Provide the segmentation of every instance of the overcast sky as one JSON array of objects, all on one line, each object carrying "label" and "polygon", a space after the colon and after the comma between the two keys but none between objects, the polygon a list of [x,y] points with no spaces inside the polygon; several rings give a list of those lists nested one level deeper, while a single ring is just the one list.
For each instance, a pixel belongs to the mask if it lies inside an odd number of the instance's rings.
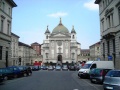
[{"label": "overcast sky", "polygon": [[12,17],[13,17],[12,22],[12,32],[19,36],[20,36],[19,41],[30,45],[32,43],[37,42],[41,44],[42,44],[45,37],[44,33],[45,33],[48,24],[49,26],[50,33],[59,23],[60,17],[62,18],[62,24],[71,32],[73,24],[76,31],[77,35],[77,40],[80,44],[81,42],[81,48],[84,49],[88,49],[90,45],[91,45],[99,41],[100,41],[100,29],[99,16],[99,12],[98,5],[94,4],[95,0],[14,0],[17,5],[17,7],[13,8],[13,12]]}]

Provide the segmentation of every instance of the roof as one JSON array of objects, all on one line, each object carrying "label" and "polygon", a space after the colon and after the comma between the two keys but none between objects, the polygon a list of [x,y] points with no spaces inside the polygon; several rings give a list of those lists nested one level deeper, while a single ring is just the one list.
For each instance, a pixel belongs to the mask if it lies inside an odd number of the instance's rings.
[{"label": "roof", "polygon": [[90,46],[91,47],[97,45],[99,45],[101,42],[100,41]]},{"label": "roof", "polygon": [[19,36],[11,32],[11,36],[12,35],[16,37],[21,38]]},{"label": "roof", "polygon": [[41,45],[39,43],[35,42],[30,45]]},{"label": "roof", "polygon": [[24,46],[34,49],[32,47],[27,44],[20,42],[17,44],[20,46]]},{"label": "roof", "polygon": [[50,32],[48,28],[48,26],[47,25],[47,29],[45,33],[45,34],[47,33],[51,33]]},{"label": "roof", "polygon": [[69,30],[62,24],[61,19],[60,17],[60,23],[57,25],[59,26],[57,26],[53,29],[52,33],[60,33],[58,32],[65,33],[69,33]]},{"label": "roof", "polygon": [[6,0],[8,3],[12,5],[12,7],[17,7],[16,3],[12,0]]},{"label": "roof", "polygon": [[101,0],[97,0],[93,3],[98,4],[99,4]]},{"label": "roof", "polygon": [[74,25],[71,32],[71,33],[75,33],[76,35],[76,32],[74,28]]}]

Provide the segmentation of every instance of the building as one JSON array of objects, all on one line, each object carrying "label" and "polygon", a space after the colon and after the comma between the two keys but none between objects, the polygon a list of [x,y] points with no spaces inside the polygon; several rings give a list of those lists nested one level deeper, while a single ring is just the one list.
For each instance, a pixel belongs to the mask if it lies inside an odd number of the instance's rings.
[{"label": "building", "polygon": [[15,66],[19,65],[18,56],[18,46],[19,38],[21,38],[17,35],[13,33],[11,33],[11,53],[12,51],[11,56],[11,63],[9,64],[13,65],[17,65]]},{"label": "building", "polygon": [[77,58],[80,53],[80,43],[77,42],[76,36],[76,32],[74,28],[74,25],[71,31],[71,33],[69,33],[69,31],[62,23],[61,19],[60,17],[60,21],[58,25],[53,29],[52,33],[51,34],[48,28],[48,25],[47,27],[47,31],[46,29],[45,35],[46,39],[44,40],[42,45],[41,48],[41,53],[43,56],[43,63],[59,64],[59,65],[67,63],[76,63],[78,60],[78,58]]},{"label": "building", "polygon": [[19,57],[19,65],[32,65],[35,58],[36,58],[37,54],[35,50],[30,46],[24,43],[20,42],[18,43],[19,49],[18,55]]},{"label": "building", "polygon": [[78,57],[78,61],[88,61],[90,58],[90,50],[88,49],[81,49],[81,52],[79,56]]},{"label": "building", "polygon": [[5,67],[9,66],[9,62],[11,59],[11,31],[12,17],[12,8],[17,6],[13,0],[0,0],[0,67]]},{"label": "building", "polygon": [[100,5],[99,6],[100,23],[101,41],[101,49],[102,59],[105,60],[113,60],[115,67],[115,68],[120,69],[120,0],[96,0],[95,3],[96,4]]},{"label": "building", "polygon": [[41,45],[39,43],[35,42],[36,43],[32,43],[31,46],[37,53],[38,56],[42,55],[41,54]]},{"label": "building", "polygon": [[101,53],[100,42],[98,42],[94,44],[90,46],[89,45],[91,59],[94,60],[101,60]]}]

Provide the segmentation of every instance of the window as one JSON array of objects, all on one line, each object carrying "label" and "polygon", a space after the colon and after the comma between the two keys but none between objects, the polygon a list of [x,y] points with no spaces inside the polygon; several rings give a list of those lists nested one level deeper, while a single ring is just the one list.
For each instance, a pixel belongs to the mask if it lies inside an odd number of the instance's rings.
[{"label": "window", "polygon": [[1,32],[3,32],[4,20],[2,18],[1,23]]},{"label": "window", "polygon": [[2,60],[2,46],[0,46],[0,60]]},{"label": "window", "polygon": [[102,31],[104,31],[104,20],[101,21],[102,25]]},{"label": "window", "polygon": [[103,10],[105,6],[104,4],[104,0],[103,1]]},{"label": "window", "polygon": [[72,38],[74,39],[74,34]]},{"label": "window", "polygon": [[113,39],[113,51],[115,54],[115,39]]},{"label": "window", "polygon": [[9,22],[7,25],[7,34],[9,34],[10,28]]},{"label": "window", "polygon": [[11,10],[12,9],[8,8],[8,14],[11,15]]},{"label": "window", "polygon": [[74,53],[72,53],[72,59],[74,59]]},{"label": "window", "polygon": [[46,39],[48,39],[48,35],[47,34]]},{"label": "window", "polygon": [[107,51],[108,55],[110,52],[109,48],[110,49],[109,41],[107,41]]},{"label": "window", "polygon": [[110,23],[111,19],[110,21],[110,14],[108,17],[108,28],[112,27],[111,26],[111,21]]},{"label": "window", "polygon": [[48,53],[46,53],[46,58],[48,58]]},{"label": "window", "polygon": [[105,53],[105,44],[103,42],[103,53]]},{"label": "window", "polygon": [[5,11],[5,3],[3,1],[2,6],[2,10]]}]

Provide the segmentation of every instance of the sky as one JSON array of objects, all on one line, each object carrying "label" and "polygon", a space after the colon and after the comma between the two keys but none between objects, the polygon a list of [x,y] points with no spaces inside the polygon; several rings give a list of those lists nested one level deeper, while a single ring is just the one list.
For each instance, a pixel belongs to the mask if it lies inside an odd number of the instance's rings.
[{"label": "sky", "polygon": [[59,24],[60,18],[60,16],[62,20],[62,24],[71,32],[73,24],[76,32],[77,40],[80,44],[81,42],[81,49],[89,49],[89,45],[90,46],[100,41],[100,31],[99,14],[99,10],[98,5],[94,4],[95,0],[14,0],[14,1],[17,5],[18,6],[13,8],[12,17],[12,32],[19,36],[19,41],[24,43],[30,45],[35,42],[37,42],[40,44],[42,44],[46,37],[45,38],[45,34],[44,34],[47,28],[47,24],[49,27],[48,27],[50,31],[50,32]]}]

